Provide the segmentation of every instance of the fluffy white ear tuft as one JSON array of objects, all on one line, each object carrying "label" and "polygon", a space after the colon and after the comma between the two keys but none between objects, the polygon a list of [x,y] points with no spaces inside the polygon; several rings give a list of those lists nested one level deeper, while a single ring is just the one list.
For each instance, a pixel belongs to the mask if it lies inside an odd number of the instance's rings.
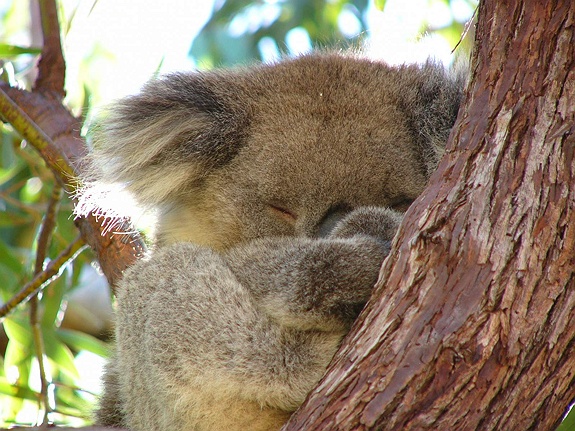
[{"label": "fluffy white ear tuft", "polygon": [[[178,201],[182,193],[188,192],[202,182],[206,175],[232,160],[243,144],[242,130],[247,129],[247,110],[237,102],[242,97],[240,91],[231,91],[235,82],[233,74],[212,74],[199,72],[174,74],[148,82],[139,94],[127,97],[113,104],[100,118],[90,132],[94,145],[85,167],[84,180],[86,184],[78,211],[84,211],[100,201],[112,199],[109,184],[121,184],[145,210],[155,208]],[[121,209],[132,203],[122,203]]]},{"label": "fluffy white ear tuft", "polygon": [[131,193],[127,190],[124,185],[116,183],[111,184],[98,182],[86,184],[79,188],[76,197],[76,204],[74,210],[75,217],[84,217],[90,214],[94,215],[104,228],[103,235],[109,232],[124,231],[127,224],[138,227],[151,237],[155,236],[155,228],[157,224],[157,211],[145,208],[138,204]]}]

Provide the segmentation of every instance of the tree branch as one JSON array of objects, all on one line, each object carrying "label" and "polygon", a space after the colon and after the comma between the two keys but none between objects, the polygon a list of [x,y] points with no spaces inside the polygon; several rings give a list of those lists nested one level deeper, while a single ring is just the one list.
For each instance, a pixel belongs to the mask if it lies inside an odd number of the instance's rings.
[{"label": "tree branch", "polygon": [[[50,97],[17,89],[0,82],[0,115],[9,122],[30,144],[36,148],[67,192],[73,196],[79,185],[79,173],[87,151],[86,144],[79,134],[80,124],[60,102]],[[118,226],[115,232],[108,232],[102,224],[102,220],[91,216],[77,218],[76,223],[84,239],[95,252],[102,269],[113,289],[121,277],[123,270],[145,253],[146,247],[138,233],[129,226]]]},{"label": "tree branch", "polygon": [[[4,83],[0,83],[0,112],[4,120],[10,123],[17,132],[31,145],[38,151],[49,167],[55,172],[55,176],[58,181],[70,191],[74,191],[77,186],[76,172],[68,161],[66,157],[54,144],[52,140],[43,129],[30,118],[25,111],[23,106],[16,102],[10,97],[9,92],[24,91],[13,89]],[[86,154],[79,153],[75,156],[80,157]],[[20,102],[26,102],[26,99]]]},{"label": "tree branch", "polygon": [[[79,187],[81,171],[88,149],[80,134],[81,124],[62,104],[64,72],[64,63],[61,50],[59,25],[55,0],[44,0],[40,2],[42,15],[44,42],[38,79],[36,83],[36,91],[30,92],[14,88],[0,81],[0,116],[10,123],[30,144],[36,148],[65,190],[73,196]],[[146,247],[140,235],[128,224],[116,226],[116,232],[110,232],[100,218],[90,215],[76,219],[76,224],[82,236],[94,251],[102,269],[113,290],[125,269],[146,252]]]},{"label": "tree branch", "polygon": [[47,94],[51,94],[60,100],[65,96],[64,86],[65,80],[65,64],[62,52],[60,37],[60,30],[56,0],[40,0],[39,2],[43,39],[43,45],[41,55],[38,64],[38,75],[35,84],[35,89]]},{"label": "tree branch", "polygon": [[[38,290],[30,297],[30,323],[33,336],[36,357],[39,367],[39,375],[41,384],[40,397],[40,402],[43,407],[44,414],[42,424],[48,423],[48,416],[52,409],[51,408],[48,396],[48,384],[44,359],[45,350],[42,332],[38,316]],[[44,263],[48,253],[48,249],[56,224],[56,218],[60,201],[62,197],[62,188],[57,182],[53,188],[49,202],[40,231],[37,242],[37,248],[34,273],[35,277],[42,272]]]},{"label": "tree branch", "polygon": [[22,303],[31,295],[37,292],[55,277],[59,276],[67,263],[72,260],[82,251],[85,246],[83,239],[79,236],[59,254],[57,258],[51,261],[42,272],[39,273],[16,294],[0,307],[0,318],[5,316],[18,305]]}]

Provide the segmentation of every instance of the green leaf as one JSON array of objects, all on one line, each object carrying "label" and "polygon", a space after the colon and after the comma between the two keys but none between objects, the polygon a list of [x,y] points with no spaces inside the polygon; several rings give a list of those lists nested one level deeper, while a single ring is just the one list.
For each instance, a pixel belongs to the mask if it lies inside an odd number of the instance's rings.
[{"label": "green leaf", "polygon": [[8,395],[8,396],[35,401],[37,400],[37,396],[36,392],[32,391],[30,388],[11,384],[5,377],[0,377],[0,394]]},{"label": "green leaf", "polygon": [[[5,145],[2,151],[2,167],[0,170],[0,184],[5,184],[12,180],[26,168],[26,164],[20,159],[16,159],[13,151],[9,145]],[[5,159],[10,159],[6,162]]]},{"label": "green leaf", "polygon": [[51,329],[44,329],[43,333],[44,345],[46,354],[61,371],[73,378],[79,378],[79,374],[74,363],[74,357],[71,351],[63,342],[59,340],[54,331]]},{"label": "green leaf", "polygon": [[4,359],[4,366],[7,373],[14,367],[16,367],[18,372],[17,383],[22,384],[27,384],[30,372],[30,365],[32,356],[30,346],[24,346],[17,342],[10,340],[7,346]]},{"label": "green leaf", "polygon": [[60,399],[60,403],[57,402],[55,412],[59,413],[63,415],[69,416],[82,419],[89,420],[91,415],[89,411],[85,411],[72,407],[63,406]]},{"label": "green leaf", "polygon": [[15,212],[0,211],[0,228],[4,227],[13,228],[17,226],[24,226],[28,224],[33,220],[30,215],[25,213],[19,214]]},{"label": "green leaf", "polygon": [[5,44],[0,43],[0,58],[8,58],[17,56],[23,54],[31,54],[35,55],[40,54],[41,50],[40,48],[26,47],[19,46],[15,45]]},{"label": "green leaf", "polygon": [[42,300],[41,302],[44,308],[42,318],[42,328],[52,328],[59,315],[62,306],[62,302],[65,294],[68,290],[68,286],[70,277],[61,276],[48,285],[44,290],[42,296]]},{"label": "green leaf", "polygon": [[110,356],[110,347],[102,341],[88,334],[79,331],[68,329],[58,329],[56,332],[57,337],[73,349],[78,351],[83,350],[88,351],[102,357],[107,358]]},{"label": "green leaf", "polygon": [[571,431],[575,430],[575,410],[573,407],[555,431]]},{"label": "green leaf", "polygon": [[0,300],[6,301],[16,292],[16,288],[19,284],[19,275],[10,268],[5,265],[0,260],[0,278],[3,282],[3,286],[0,289]]},{"label": "green leaf", "polygon": [[381,11],[383,11],[385,7],[386,1],[387,0],[374,0],[374,3],[377,9]]},{"label": "green leaf", "polygon": [[65,414],[86,419],[90,417],[95,407],[93,402],[88,401],[80,396],[81,391],[68,387],[57,384],[55,392],[56,402],[56,407],[59,412],[63,413],[67,411]]},{"label": "green leaf", "polygon": [[21,316],[16,315],[6,318],[3,323],[4,327],[10,341],[15,341],[24,346],[30,346],[32,342],[32,334],[30,326],[28,322]]},{"label": "green leaf", "polygon": [[24,401],[22,398],[5,396],[7,397],[0,397],[2,408],[2,417],[0,420],[0,426],[6,426],[14,424],[19,413],[22,409],[24,405]]},{"label": "green leaf", "polygon": [[[15,273],[18,274],[22,273],[24,271],[22,262],[17,253],[17,250],[8,246],[2,241],[0,241],[0,261],[2,265],[7,267]],[[3,275],[1,268],[0,269],[0,274]]]}]

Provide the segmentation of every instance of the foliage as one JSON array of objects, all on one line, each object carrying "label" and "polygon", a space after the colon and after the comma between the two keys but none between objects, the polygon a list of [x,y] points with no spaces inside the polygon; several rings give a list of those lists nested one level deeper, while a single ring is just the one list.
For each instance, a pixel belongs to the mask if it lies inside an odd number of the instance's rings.
[{"label": "foliage", "polygon": [[[231,65],[255,59],[263,59],[262,51],[267,48],[277,52],[293,51],[289,44],[289,37],[299,30],[301,36],[309,38],[311,45],[332,46],[360,39],[367,28],[362,13],[367,8],[367,0],[357,0],[349,1],[299,0],[274,2],[243,0],[222,2],[192,45],[191,54],[204,66],[210,67],[214,65]],[[338,24],[339,19],[345,15],[356,20],[358,25],[357,34],[345,36]]]},{"label": "foliage", "polygon": [[[39,251],[38,236],[42,225],[48,218],[46,210],[50,203],[53,189],[57,186],[51,171],[47,169],[39,155],[7,126],[1,128],[0,177],[0,259],[0,297],[4,303],[19,291],[24,283],[33,278],[36,256]],[[91,254],[85,251],[63,269],[62,275],[51,282],[42,292],[39,303],[41,332],[45,349],[50,395],[55,403],[55,411],[73,417],[88,418],[91,407],[84,392],[78,388],[79,374],[74,361],[74,356],[82,350],[91,351],[102,356],[106,351],[103,343],[90,335],[64,328],[62,324],[70,293],[82,285],[83,274],[91,271]],[[20,306],[3,322],[4,331],[0,337],[4,351],[0,376],[0,394],[3,424],[30,419],[18,415],[27,403],[35,405],[37,400],[38,365],[28,307]],[[76,230],[71,216],[72,207],[69,198],[64,196],[55,215],[56,228],[46,253],[46,263],[75,239]]]},{"label": "foliage", "polygon": [[[88,352],[101,357],[107,357],[107,348],[104,342],[87,333],[72,329],[66,323],[70,295],[87,284],[87,275],[94,274],[93,257],[89,250],[85,250],[69,263],[59,269],[58,274],[47,283],[39,296],[37,317],[39,330],[31,322],[32,308],[21,304],[3,320],[0,334],[0,427],[15,423],[34,423],[45,408],[41,403],[41,382],[38,365],[44,367],[48,408],[52,413],[50,419],[61,423],[82,424],[89,420],[95,397],[84,389],[76,358],[86,357]],[[0,124],[0,299],[4,304],[25,286],[39,270],[45,267],[69,245],[74,243],[77,232],[72,216],[72,202],[66,195],[54,202],[53,193],[61,188],[39,154],[7,124]],[[0,51],[1,79],[13,85],[30,88],[30,75],[40,49],[1,42]],[[6,41],[29,29],[27,2],[14,2],[3,13],[0,37]],[[56,227],[49,234],[50,240],[45,246],[38,240],[43,226],[54,223]],[[38,342],[44,347],[40,362],[38,358]],[[53,204],[56,212],[47,211]],[[38,255],[42,260],[37,264]]]},{"label": "foliage", "polygon": [[[312,0],[289,0],[267,1],[240,0],[228,1],[223,0],[217,2],[212,16],[193,43],[190,53],[198,62],[201,67],[226,66],[258,60],[272,60],[284,54],[297,54],[308,42],[310,48],[333,48],[360,47],[368,35],[369,29],[367,14],[370,4],[368,0]],[[466,23],[458,21],[451,3],[474,10],[478,3],[473,0],[427,0],[427,7],[442,7],[447,19],[441,27],[435,28],[425,20],[421,22],[420,34],[436,33],[446,38],[452,46],[456,45],[464,32]],[[384,11],[387,1],[377,0],[375,6]]]},{"label": "foliage", "polygon": [[[35,260],[38,249],[37,240],[55,184],[53,176],[36,152],[11,131],[10,126],[3,126],[1,136],[2,142],[0,157],[0,277],[0,297],[4,303],[18,292],[26,281],[33,278]],[[62,324],[70,293],[81,286],[83,272],[91,271],[91,253],[85,251],[64,268],[62,275],[46,286],[40,297],[40,324],[48,371],[49,395],[55,403],[55,412],[68,416],[80,418],[89,418],[91,407],[90,397],[78,386],[80,381],[74,358],[81,350],[87,350],[99,355],[104,355],[106,351],[104,343],[88,334],[64,328]],[[3,321],[4,333],[0,336],[4,351],[0,373],[0,404],[2,408],[2,425],[36,419],[18,415],[26,405],[36,406],[38,395],[38,365],[28,307],[20,306]],[[56,257],[68,244],[73,242],[76,235],[76,229],[70,216],[72,209],[70,200],[64,196],[56,214],[56,227],[47,251],[48,259]]]}]

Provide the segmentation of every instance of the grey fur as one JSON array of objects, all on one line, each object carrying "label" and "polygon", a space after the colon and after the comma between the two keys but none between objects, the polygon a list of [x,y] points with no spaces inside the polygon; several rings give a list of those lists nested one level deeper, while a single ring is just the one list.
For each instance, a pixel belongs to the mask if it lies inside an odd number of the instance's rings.
[{"label": "grey fur", "polygon": [[404,210],[420,194],[441,153],[460,104],[462,81],[433,63],[395,67],[345,54],[314,54],[274,64],[236,70],[171,75],[148,83],[139,95],[127,98],[115,105],[97,133],[92,162],[92,179],[97,182],[124,182],[142,205],[159,211],[156,247],[150,257],[128,269],[118,290],[117,352],[108,368],[98,423],[127,426],[134,430],[278,430],[321,377],[341,341],[369,296]]}]

